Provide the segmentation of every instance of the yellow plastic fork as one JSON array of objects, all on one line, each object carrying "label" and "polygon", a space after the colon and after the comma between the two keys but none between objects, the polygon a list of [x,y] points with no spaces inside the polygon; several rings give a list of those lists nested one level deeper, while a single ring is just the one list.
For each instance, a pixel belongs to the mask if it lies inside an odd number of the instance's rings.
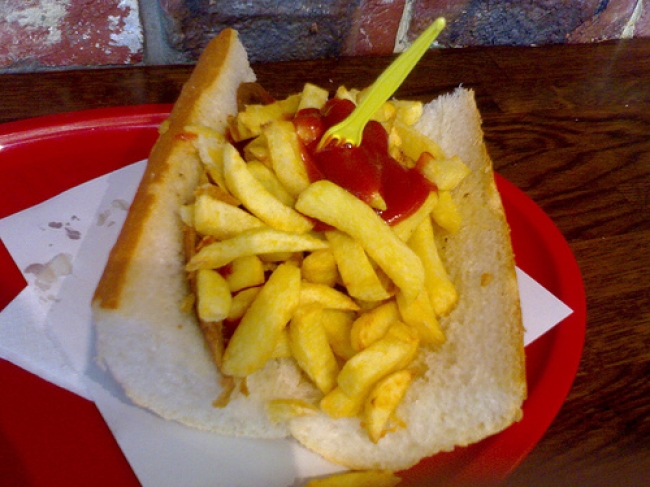
[{"label": "yellow plastic fork", "polygon": [[348,117],[341,122],[331,127],[325,132],[318,145],[318,150],[328,145],[333,141],[337,141],[337,145],[348,144],[358,146],[361,142],[364,128],[367,123],[376,112],[396,91],[446,25],[445,19],[441,17],[433,22],[413,43],[410,47],[399,56],[395,60],[375,81],[364,96],[361,102]]}]

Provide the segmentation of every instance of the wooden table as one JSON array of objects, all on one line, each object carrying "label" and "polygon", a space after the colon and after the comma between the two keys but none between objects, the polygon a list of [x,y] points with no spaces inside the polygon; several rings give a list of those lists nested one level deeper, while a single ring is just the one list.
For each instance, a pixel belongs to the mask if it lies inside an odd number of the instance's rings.
[{"label": "wooden table", "polygon": [[[588,315],[586,341],[581,364],[573,387],[561,411],[541,441],[506,482],[504,486],[635,486],[650,484],[650,42],[642,39],[591,45],[570,45],[530,48],[493,47],[435,51],[428,54],[397,95],[428,100],[461,84],[474,89],[483,116],[486,141],[497,171],[527,193],[555,222],[572,248],[582,272],[587,295]],[[111,106],[173,102],[192,68],[187,66],[123,68],[0,76],[0,122],[56,113]],[[391,59],[365,58],[261,65],[255,67],[262,84],[276,96],[298,91],[306,79],[332,89],[340,84],[366,86]]]}]

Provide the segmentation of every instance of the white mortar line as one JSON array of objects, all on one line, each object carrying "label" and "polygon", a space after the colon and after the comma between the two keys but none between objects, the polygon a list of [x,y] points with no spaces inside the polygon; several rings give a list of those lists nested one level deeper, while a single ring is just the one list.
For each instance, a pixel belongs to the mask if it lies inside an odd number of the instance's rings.
[{"label": "white mortar line", "polygon": [[395,40],[394,49],[394,53],[398,53],[402,52],[408,48],[410,44],[408,41],[407,36],[412,18],[412,12],[414,0],[405,0],[404,6]]},{"label": "white mortar line", "polygon": [[623,38],[632,38],[634,34],[636,24],[640,17],[643,11],[643,0],[638,0],[629,20],[623,30],[620,37]]}]

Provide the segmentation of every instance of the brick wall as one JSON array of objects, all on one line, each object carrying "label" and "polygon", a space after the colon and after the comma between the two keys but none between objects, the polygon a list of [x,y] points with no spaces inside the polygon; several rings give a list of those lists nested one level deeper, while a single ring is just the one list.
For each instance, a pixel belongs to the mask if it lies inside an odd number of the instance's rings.
[{"label": "brick wall", "polygon": [[230,26],[238,29],[253,61],[270,61],[373,54],[387,54],[401,50],[436,17],[442,15],[448,19],[448,26],[437,42],[440,47],[460,47],[478,45],[539,45],[553,43],[589,43],[624,37],[650,37],[650,0],[483,0],[257,0],[253,2],[242,0],[0,0],[0,72],[12,72],[121,65],[170,64],[193,62],[207,41],[224,27]]}]

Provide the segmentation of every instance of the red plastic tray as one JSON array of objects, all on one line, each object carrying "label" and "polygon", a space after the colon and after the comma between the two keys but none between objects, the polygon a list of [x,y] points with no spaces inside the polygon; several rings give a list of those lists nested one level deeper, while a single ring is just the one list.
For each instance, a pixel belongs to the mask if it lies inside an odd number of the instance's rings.
[{"label": "red plastic tray", "polygon": [[[517,265],[571,307],[574,314],[526,348],[529,396],[524,405],[524,419],[503,432],[474,445],[429,458],[402,474],[405,485],[491,485],[505,478],[535,446],[553,420],[569,392],[578,367],[584,341],[586,318],[585,294],[579,269],[567,242],[546,214],[522,192],[509,182],[496,176],[511,229]],[[66,485],[137,486],[138,481],[94,404],[47,382],[5,361],[0,360],[0,381],[3,391],[0,403],[0,477],[5,485],[38,487]],[[0,125],[0,218],[41,202],[67,189],[146,157],[157,136],[157,128],[169,113],[170,105],[147,105],[96,110],[45,117]],[[25,281],[4,247],[0,244],[0,310],[25,286]]]}]

